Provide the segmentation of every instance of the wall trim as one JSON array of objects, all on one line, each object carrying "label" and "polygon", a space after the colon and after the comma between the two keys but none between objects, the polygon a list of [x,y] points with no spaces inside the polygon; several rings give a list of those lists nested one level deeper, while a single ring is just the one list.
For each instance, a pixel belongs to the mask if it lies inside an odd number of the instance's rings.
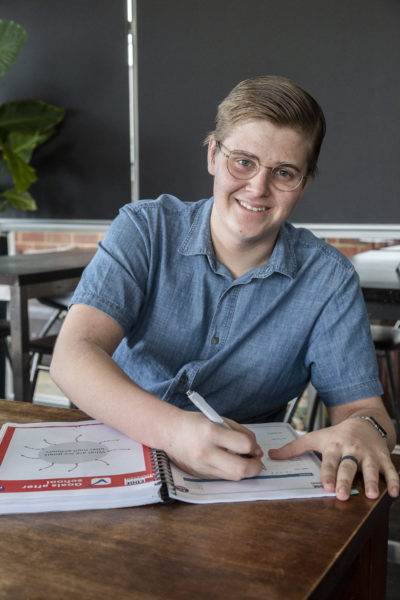
[{"label": "wall trim", "polygon": [[[316,236],[321,238],[358,239],[362,241],[371,242],[390,240],[400,240],[400,225],[382,224],[335,224],[313,223],[303,223],[293,222],[294,226],[307,228],[313,232]],[[42,231],[65,232],[106,232],[112,220],[66,220],[44,219],[0,219],[0,232],[6,233],[14,231]]]},{"label": "wall trim", "polygon": [[34,231],[73,232],[102,232],[107,230],[112,220],[78,220],[34,219],[0,219],[0,233],[6,233],[14,231]]},{"label": "wall trim", "polygon": [[343,239],[357,239],[366,242],[376,242],[394,240],[400,240],[400,225],[384,224],[334,224],[312,223],[296,223],[292,224],[297,227],[303,227],[310,230],[318,237],[328,239],[336,238]]}]

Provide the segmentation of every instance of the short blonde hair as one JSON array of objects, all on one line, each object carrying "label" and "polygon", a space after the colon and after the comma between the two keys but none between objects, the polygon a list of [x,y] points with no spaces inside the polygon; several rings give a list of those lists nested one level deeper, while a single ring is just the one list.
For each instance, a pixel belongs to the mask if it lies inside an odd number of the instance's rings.
[{"label": "short blonde hair", "polygon": [[325,119],[322,109],[313,97],[289,79],[278,76],[260,76],[247,79],[237,84],[224,100],[219,104],[216,118],[214,131],[210,132],[205,141],[207,145],[213,135],[217,141],[223,141],[238,122],[250,119],[266,119],[278,125],[299,129],[309,136],[311,148],[309,157],[308,172],[313,176],[316,172],[319,153],[326,129]]}]

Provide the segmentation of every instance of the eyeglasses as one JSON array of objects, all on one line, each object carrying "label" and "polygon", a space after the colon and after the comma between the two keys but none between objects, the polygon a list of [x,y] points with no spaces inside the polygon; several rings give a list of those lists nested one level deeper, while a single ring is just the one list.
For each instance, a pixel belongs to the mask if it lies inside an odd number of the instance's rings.
[{"label": "eyeglasses", "polygon": [[258,158],[239,150],[230,150],[225,146],[221,142],[217,141],[217,146],[221,151],[223,155],[227,158],[227,168],[229,173],[235,178],[241,180],[247,180],[251,179],[257,175],[262,167],[270,170],[270,176],[271,184],[277,189],[281,191],[288,192],[293,191],[299,187],[302,182],[307,176],[300,173],[297,167],[287,164],[282,164],[272,167],[261,165]]}]

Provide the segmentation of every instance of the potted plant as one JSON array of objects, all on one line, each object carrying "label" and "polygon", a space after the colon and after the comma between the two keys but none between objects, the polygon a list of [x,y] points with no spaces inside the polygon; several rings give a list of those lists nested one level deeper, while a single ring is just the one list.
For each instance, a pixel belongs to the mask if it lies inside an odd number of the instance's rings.
[{"label": "potted plant", "polygon": [[[28,190],[37,179],[35,170],[30,163],[34,150],[53,136],[56,131],[55,127],[64,118],[65,110],[40,100],[12,100],[0,105],[0,180],[7,176],[10,183],[10,175],[13,183],[0,191],[0,212],[4,212],[8,207],[12,207],[23,210],[37,210],[36,202]],[[19,54],[26,41],[27,35],[26,30],[20,25],[12,21],[0,20],[0,79],[4,76]]]}]

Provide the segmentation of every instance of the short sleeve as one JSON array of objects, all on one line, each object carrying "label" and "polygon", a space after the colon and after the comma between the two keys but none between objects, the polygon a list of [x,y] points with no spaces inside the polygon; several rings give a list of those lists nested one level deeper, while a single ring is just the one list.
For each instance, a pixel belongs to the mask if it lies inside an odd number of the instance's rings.
[{"label": "short sleeve", "polygon": [[336,289],[328,298],[311,334],[307,357],[311,370],[311,380],[326,405],[336,405],[382,394],[382,388],[379,378],[375,351],[372,339],[368,317],[357,274],[352,267],[345,271],[337,269],[333,276],[337,278]]},{"label": "short sleeve", "polygon": [[149,238],[146,234],[145,224],[137,213],[124,207],[110,226],[94,257],[85,270],[72,298],[71,304],[79,303],[97,308],[115,320],[127,334],[138,318],[145,297],[148,274]]}]

